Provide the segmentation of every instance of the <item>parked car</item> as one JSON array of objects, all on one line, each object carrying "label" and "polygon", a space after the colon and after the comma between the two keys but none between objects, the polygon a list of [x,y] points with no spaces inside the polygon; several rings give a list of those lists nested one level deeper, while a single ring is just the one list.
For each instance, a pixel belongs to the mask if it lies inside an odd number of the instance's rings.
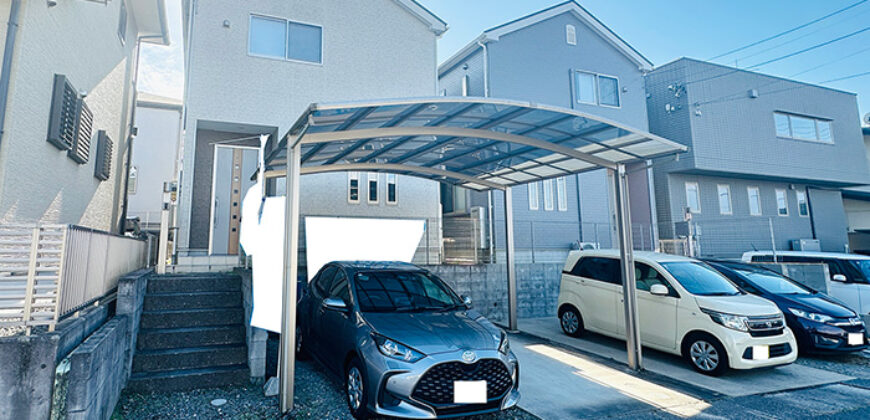
[{"label": "parked car", "polygon": [[757,265],[735,262],[706,260],[706,262],[730,279],[745,291],[772,301],[778,306],[785,316],[787,325],[795,335],[800,351],[808,353],[850,352],[860,351],[868,347],[864,323],[858,315],[835,299],[803,285],[776,272]]},{"label": "parked car", "polygon": [[331,371],[343,377],[349,409],[355,418],[364,419],[371,415],[411,418],[431,418],[486,413],[510,408],[518,402],[518,362],[511,350],[507,334],[470,307],[470,299],[460,297],[442,280],[420,267],[400,262],[333,262],[324,266],[308,285],[298,307],[297,350],[303,354],[311,355]]},{"label": "parked car", "polygon": [[[783,315],[775,304],[762,298],[745,293],[720,273],[701,261],[679,256],[647,252],[635,252],[638,318],[642,344],[647,347],[683,356],[693,368],[704,374],[720,375],[729,369],[748,369],[791,364],[797,357],[796,341],[792,333],[786,326]],[[625,337],[623,298],[619,253],[615,250],[571,251],[564,267],[558,301],[558,314],[563,331],[570,336],[579,336],[586,330],[621,339]]]},{"label": "parked car", "polygon": [[[848,307],[862,316],[870,316],[870,256],[853,254],[824,252],[776,251],[777,262],[794,263],[825,263],[829,270],[830,278],[827,284],[827,294],[843,302]],[[774,255],[772,251],[755,251],[744,253],[741,259],[745,262],[774,262]]]}]

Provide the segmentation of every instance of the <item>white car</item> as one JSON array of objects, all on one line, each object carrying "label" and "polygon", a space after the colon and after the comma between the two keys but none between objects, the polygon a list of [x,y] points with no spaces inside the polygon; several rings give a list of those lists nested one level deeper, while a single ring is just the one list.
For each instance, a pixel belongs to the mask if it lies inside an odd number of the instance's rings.
[{"label": "white car", "polygon": [[[743,292],[725,277],[705,263],[686,257],[646,252],[634,252],[637,283],[638,322],[642,345],[662,351],[684,356],[697,371],[710,375],[719,375],[730,369],[748,369],[789,364],[797,359],[797,345],[791,330],[786,327],[783,315],[775,304],[765,299]],[[586,330],[621,339],[625,339],[625,327],[619,253],[615,250],[571,251],[564,267],[558,303],[558,314],[563,331],[570,336],[579,336]]]},{"label": "white car", "polygon": [[[825,252],[783,251],[777,251],[776,256],[777,262],[792,263],[822,263],[828,266],[830,278],[826,280],[827,294],[843,302],[846,306],[864,317],[870,317],[870,256],[853,254]],[[773,262],[774,256],[773,251],[755,251],[744,253],[742,257],[744,262]]]}]

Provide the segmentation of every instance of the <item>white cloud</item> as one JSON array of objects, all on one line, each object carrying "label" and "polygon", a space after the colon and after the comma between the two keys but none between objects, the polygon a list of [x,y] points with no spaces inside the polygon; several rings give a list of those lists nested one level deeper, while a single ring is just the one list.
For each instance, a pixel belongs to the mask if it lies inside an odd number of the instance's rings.
[{"label": "white cloud", "polygon": [[183,46],[181,23],[181,0],[171,0],[166,2],[171,45],[167,46],[161,46],[149,44],[143,44],[140,53],[138,88],[141,91],[163,96],[180,99],[183,97],[184,81],[184,73]]}]

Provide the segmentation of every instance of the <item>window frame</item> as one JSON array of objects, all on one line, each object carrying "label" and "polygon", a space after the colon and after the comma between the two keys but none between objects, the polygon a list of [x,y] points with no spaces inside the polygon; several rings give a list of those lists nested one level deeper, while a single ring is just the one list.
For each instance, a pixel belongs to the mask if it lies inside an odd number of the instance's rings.
[{"label": "window frame", "polygon": [[[777,215],[781,217],[788,217],[789,215],[788,202],[788,198],[787,189],[781,188],[775,188],[775,194],[777,209]],[[780,207],[780,193],[782,193],[782,198],[784,201],[784,208],[785,212],[784,215],[781,211],[783,208]]]},{"label": "window frame", "polygon": [[[379,174],[376,172],[371,172],[367,174],[367,188],[366,192],[367,196],[367,203],[371,204],[375,204],[379,203]],[[375,196],[373,201],[371,191],[372,193],[372,181],[375,185]]]},{"label": "window frame", "polygon": [[[571,80],[573,103],[578,104],[591,105],[616,109],[621,109],[621,85],[620,78],[615,75],[584,70],[574,69],[572,72],[572,76]],[[594,102],[581,101],[579,93],[579,85],[577,82],[577,74],[582,73],[593,76],[594,92]],[[602,77],[612,79],[616,81],[616,92],[617,105],[605,104],[601,103],[601,85],[600,80]]]},{"label": "window frame", "polygon": [[[692,214],[701,214],[702,210],[701,207],[701,203],[700,190],[699,183],[695,181],[685,181],[686,206]],[[689,201],[689,186],[693,184],[695,188],[695,192],[697,200],[697,209],[693,209],[691,204]]]},{"label": "window frame", "polygon": [[554,183],[552,179],[547,179],[542,181],[544,205],[544,211],[552,211],[555,209],[554,190]]},{"label": "window frame", "polygon": [[[398,195],[397,182],[398,176],[397,174],[387,173],[385,176],[385,183],[386,187],[385,196],[385,200],[386,204],[391,205],[398,205]],[[394,193],[393,191],[394,199],[390,201],[390,189],[391,185],[393,187]]]},{"label": "window frame", "polygon": [[[733,201],[731,195],[731,191],[730,184],[717,184],[717,195],[720,215],[733,215]],[[723,211],[722,206],[722,191],[723,187],[727,192],[728,204],[728,211]]]},{"label": "window frame", "polygon": [[[756,186],[747,186],[747,193],[749,213],[752,216],[763,216],[763,210],[761,198],[761,194],[760,187]],[[751,191],[756,190],[757,205],[758,209],[758,213],[753,213],[752,208],[752,196]]]},{"label": "window frame", "polygon": [[556,197],[557,207],[558,211],[568,211],[567,182],[567,178],[563,176],[556,178]]},{"label": "window frame", "polygon": [[[798,212],[798,216],[808,218],[810,215],[810,211],[809,204],[806,191],[796,190],[796,201]],[[806,212],[804,213],[801,208],[801,202],[803,202],[806,208]]]},{"label": "window frame", "polygon": [[[817,143],[832,145],[835,143],[833,125],[833,120],[831,119],[798,114],[780,111],[774,111],[773,113],[775,134],[777,138]],[[815,131],[815,139],[796,137],[794,133],[794,125],[792,119],[794,118],[800,118],[810,120],[812,121]],[[776,120],[777,116],[782,116],[786,117],[788,124],[788,135],[786,136],[779,133],[776,129]],[[828,124],[829,139],[824,141],[821,137],[820,123]]]},{"label": "window frame", "polygon": [[[324,35],[324,30],[323,25],[315,23],[260,13],[249,13],[249,22],[247,40],[247,56],[289,62],[318,66],[322,66],[325,60]],[[272,56],[263,54],[259,54],[251,52],[251,28],[254,18],[279,21],[283,21],[285,26],[284,37],[284,52],[283,57]],[[294,23],[302,25],[317,27],[320,29],[320,62],[309,61],[288,57],[290,49],[290,23]]]},{"label": "window frame", "polygon": [[537,180],[527,184],[528,192],[529,210],[540,210],[540,191]]},{"label": "window frame", "polygon": [[577,36],[576,27],[571,24],[566,24],[565,28],[566,32],[566,42],[568,45],[575,46],[577,45]]},{"label": "window frame", "polygon": [[[617,76],[599,73],[598,73],[596,78],[596,82],[598,93],[598,106],[606,107],[610,108],[619,109],[621,108],[620,85],[619,77]],[[603,77],[616,80],[616,95],[617,105],[605,104],[601,103],[601,86],[600,79]]]},{"label": "window frame", "polygon": [[[348,203],[355,204],[360,204],[360,172],[348,172],[348,182],[347,199]],[[356,190],[356,200],[352,199],[352,191],[353,187],[351,183],[353,180],[357,181]]]}]

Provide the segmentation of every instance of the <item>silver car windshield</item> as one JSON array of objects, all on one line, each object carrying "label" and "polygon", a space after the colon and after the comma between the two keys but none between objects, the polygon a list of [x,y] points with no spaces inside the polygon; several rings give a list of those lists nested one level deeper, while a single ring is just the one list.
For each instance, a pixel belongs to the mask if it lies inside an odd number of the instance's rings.
[{"label": "silver car windshield", "polygon": [[737,295],[741,293],[739,289],[720,273],[714,269],[703,263],[695,262],[666,262],[661,264],[689,293],[702,296],[724,296]]},{"label": "silver car windshield", "polygon": [[354,281],[358,305],[362,312],[398,312],[431,311],[445,310],[460,307],[461,301],[440,279],[422,272],[406,272],[377,271],[371,272],[358,273]]}]

